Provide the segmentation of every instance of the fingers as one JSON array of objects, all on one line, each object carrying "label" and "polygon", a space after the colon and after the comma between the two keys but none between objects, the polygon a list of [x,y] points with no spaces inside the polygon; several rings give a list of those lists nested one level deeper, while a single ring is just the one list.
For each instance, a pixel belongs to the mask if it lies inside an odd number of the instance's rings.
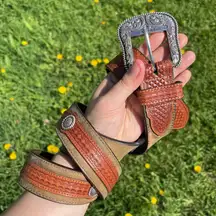
[{"label": "fingers", "polygon": [[120,104],[124,103],[131,94],[139,87],[142,82],[144,78],[145,67],[143,62],[141,60],[137,59],[134,63],[130,70],[124,75],[122,79],[117,82],[104,97],[106,97],[106,100],[108,100],[112,102],[113,103]]},{"label": "fingers", "polygon": [[179,74],[174,80],[175,82],[178,81],[182,82],[183,87],[191,78],[191,71],[187,70],[185,70],[185,71]]},{"label": "fingers", "polygon": [[[155,59],[156,62],[161,61],[165,59],[168,59],[170,55],[169,48],[169,47],[167,43],[165,43],[165,44],[156,49],[153,53],[153,55]],[[188,37],[184,34],[180,34],[178,35],[179,41],[179,45],[181,50],[184,46],[186,46],[188,42]]]},{"label": "fingers", "polygon": [[[160,33],[155,33],[150,36],[150,42],[152,51],[156,50],[161,44],[165,39],[166,35],[164,32],[158,32]],[[143,43],[145,44],[143,44],[137,49],[145,55],[148,56],[148,51],[146,42]]]},{"label": "fingers", "polygon": [[176,68],[174,72],[175,77],[179,75],[180,73],[184,71],[190,66],[193,64],[196,58],[195,53],[191,51],[189,51],[185,53],[182,57],[182,61],[179,67]]},{"label": "fingers", "polygon": [[[163,32],[159,32],[161,33],[156,33],[151,35],[150,38],[151,50],[152,48],[153,55],[156,62],[166,59],[168,59],[170,55],[169,48],[167,43],[162,44],[166,38],[166,34]],[[180,49],[187,45],[188,41],[188,37],[184,34],[181,34],[181,32],[178,36]],[[148,52],[146,42],[139,47],[139,50],[147,56],[149,55]]]}]

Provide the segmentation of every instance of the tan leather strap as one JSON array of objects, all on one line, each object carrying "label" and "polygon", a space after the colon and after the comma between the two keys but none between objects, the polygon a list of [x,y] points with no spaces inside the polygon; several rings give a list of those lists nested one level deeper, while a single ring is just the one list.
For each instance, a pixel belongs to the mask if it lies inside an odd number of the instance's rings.
[{"label": "tan leather strap", "polygon": [[69,204],[83,204],[91,202],[95,200],[98,196],[96,191],[86,179],[82,173],[62,166],[54,163],[41,156],[40,155],[40,151],[32,151],[30,154],[28,159],[20,174],[20,185],[27,190],[39,196],[52,201],[60,203]]},{"label": "tan leather strap", "polygon": [[20,179],[20,183],[23,188],[39,196],[52,201],[67,204],[82,204],[92,202],[100,195],[104,198],[106,197],[116,183],[121,173],[121,168],[119,162],[126,154],[137,147],[137,144],[129,143],[123,143],[103,136],[97,133],[84,116],[83,112],[77,104],[73,104],[63,115],[58,123],[57,132],[65,148],[64,153],[73,158],[73,159],[81,170],[80,172],[70,169],[54,163],[41,156],[39,151],[32,151],[27,162],[21,172]]},{"label": "tan leather strap", "polygon": [[63,115],[58,123],[57,128],[57,133],[66,149],[70,155],[75,161],[86,176],[104,198],[106,197],[116,183],[121,173],[121,168],[118,160],[115,155],[105,141],[101,137],[94,129],[84,116],[81,110],[77,104],[73,104]]}]

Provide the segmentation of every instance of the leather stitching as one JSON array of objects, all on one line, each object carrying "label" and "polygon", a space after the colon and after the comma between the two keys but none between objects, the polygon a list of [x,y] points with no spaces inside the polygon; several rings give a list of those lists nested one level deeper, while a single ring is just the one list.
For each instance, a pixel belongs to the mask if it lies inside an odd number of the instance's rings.
[{"label": "leather stitching", "polygon": [[74,126],[74,127],[67,131],[61,131],[66,134],[73,144],[83,157],[96,173],[101,180],[103,181],[106,186],[109,193],[117,181],[118,179],[118,173],[114,165],[110,159],[108,157],[97,145],[92,138],[86,132],[78,120],[76,112],[72,114],[76,117],[76,122]]},{"label": "leather stitching", "polygon": [[22,178],[26,179],[29,182],[35,187],[37,187],[45,190],[52,193],[70,197],[74,197],[91,198],[88,194],[89,191],[91,186],[88,182],[80,182],[73,179],[60,176],[59,176],[44,169],[33,163],[30,163],[25,166],[21,173]]}]

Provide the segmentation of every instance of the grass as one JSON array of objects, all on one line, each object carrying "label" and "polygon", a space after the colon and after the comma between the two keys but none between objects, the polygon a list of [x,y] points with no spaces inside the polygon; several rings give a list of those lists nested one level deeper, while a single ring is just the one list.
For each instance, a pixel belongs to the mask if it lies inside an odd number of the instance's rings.
[{"label": "grass", "polygon": [[[60,146],[60,142],[55,134],[55,122],[60,118],[60,108],[66,108],[75,101],[87,103],[94,88],[98,85],[105,75],[104,64],[94,68],[89,66],[88,62],[93,59],[107,57],[111,59],[121,50],[116,35],[117,26],[126,18],[146,12],[152,9],[168,12],[175,16],[179,23],[180,31],[188,34],[190,42],[185,50],[194,50],[197,55],[197,61],[192,67],[193,78],[190,83],[185,89],[185,99],[191,110],[189,123],[185,129],[175,132],[158,143],[147,154],[140,156],[128,156],[122,161],[123,173],[119,182],[111,194],[105,201],[100,200],[92,204],[88,211],[87,215],[102,216],[119,216],[129,212],[135,216],[212,216],[216,215],[216,158],[216,121],[215,101],[216,73],[215,49],[216,15],[215,16],[216,2],[208,0],[194,0],[190,1],[182,0],[156,0],[151,3],[141,0],[101,0],[99,4],[95,4],[90,0],[67,0],[63,1],[57,0],[10,0],[6,1],[0,0],[0,67],[6,68],[6,73],[0,75],[0,132],[0,212],[7,208],[22,193],[16,181],[28,150],[34,148],[45,149],[48,144],[52,143]],[[3,143],[11,143],[17,152],[17,160],[11,161],[3,148]],[[57,90],[60,85],[66,86],[69,81],[73,81],[73,86],[66,95],[60,95]],[[75,62],[75,55],[82,55],[84,60],[80,65]],[[194,165],[202,166],[202,173],[196,174],[193,170]],[[159,201],[157,205],[151,205],[150,200],[151,196],[155,196]],[[63,53],[64,59],[60,61],[55,58],[58,53]],[[166,194],[162,197],[158,194],[160,189],[164,189]],[[20,45],[22,40],[28,40],[29,46]],[[151,164],[151,169],[145,169],[144,165],[147,162]],[[50,124],[44,124],[44,119],[49,119]],[[106,21],[105,26],[100,23]],[[14,97],[13,102],[8,99]]]}]

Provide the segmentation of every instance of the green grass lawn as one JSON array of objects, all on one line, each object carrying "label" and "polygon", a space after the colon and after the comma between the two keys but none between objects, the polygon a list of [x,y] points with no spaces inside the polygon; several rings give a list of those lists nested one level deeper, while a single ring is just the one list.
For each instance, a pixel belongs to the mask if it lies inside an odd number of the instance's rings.
[{"label": "green grass lawn", "polygon": [[[69,106],[75,101],[87,103],[94,88],[98,85],[105,75],[104,63],[94,68],[88,65],[92,59],[102,58],[112,58],[121,51],[116,33],[118,25],[126,18],[152,10],[169,12],[177,18],[181,31],[189,35],[189,43],[185,50],[194,50],[197,56],[197,61],[192,67],[193,78],[185,90],[185,100],[190,108],[190,121],[185,129],[173,133],[159,142],[147,154],[140,156],[126,156],[122,163],[123,173],[118,183],[106,201],[100,200],[92,204],[88,211],[87,216],[123,216],[128,212],[135,216],[216,216],[216,97],[216,63],[215,59],[216,29],[216,1],[204,0],[153,0],[153,4],[143,0],[101,0],[99,4],[94,4],[92,0],[0,0],[0,68],[5,68],[6,72],[0,74],[0,202],[0,212],[7,208],[22,192],[17,182],[20,170],[23,165],[27,152],[33,148],[46,149],[47,145],[51,143],[60,146],[60,142],[55,133],[55,123],[61,116],[60,110]],[[7,153],[2,146],[6,143],[11,143],[17,154],[17,160],[10,160]],[[58,92],[59,86],[67,86],[67,82],[72,82],[73,86],[69,88],[66,94],[62,95]],[[75,60],[76,55],[83,55],[83,63],[78,64]],[[194,165],[199,165],[203,168],[201,173],[194,173]],[[152,196],[157,197],[158,201],[157,205],[152,205],[150,201]],[[61,60],[55,59],[58,53],[62,53],[65,57]],[[163,197],[158,194],[160,189],[166,190]],[[30,42],[27,46],[20,45],[23,40]],[[150,169],[145,169],[145,163],[150,163]],[[44,123],[45,119],[49,119],[49,124]],[[100,24],[104,20],[105,24]],[[9,100],[14,97],[14,101]]]}]

